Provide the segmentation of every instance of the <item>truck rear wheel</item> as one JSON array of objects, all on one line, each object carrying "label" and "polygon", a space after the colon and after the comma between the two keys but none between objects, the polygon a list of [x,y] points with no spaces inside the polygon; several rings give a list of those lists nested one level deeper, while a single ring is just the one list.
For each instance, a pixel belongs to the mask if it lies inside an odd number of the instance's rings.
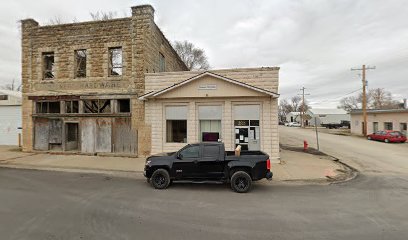
[{"label": "truck rear wheel", "polygon": [[249,174],[243,171],[238,171],[234,173],[231,178],[231,187],[235,192],[242,193],[248,192],[251,188],[252,184],[252,180]]},{"label": "truck rear wheel", "polygon": [[164,189],[168,187],[171,181],[170,178],[168,171],[164,169],[158,169],[153,172],[153,173],[150,181],[153,187],[157,189]]}]

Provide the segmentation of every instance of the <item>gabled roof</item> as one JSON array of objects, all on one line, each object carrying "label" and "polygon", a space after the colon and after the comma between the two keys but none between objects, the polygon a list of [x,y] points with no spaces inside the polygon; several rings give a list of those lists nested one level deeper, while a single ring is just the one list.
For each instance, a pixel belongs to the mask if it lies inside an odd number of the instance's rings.
[{"label": "gabled roof", "polygon": [[150,98],[158,96],[174,89],[182,86],[202,77],[206,76],[210,76],[219,79],[238,85],[259,92],[275,97],[279,97],[279,94],[275,93],[271,91],[254,86],[245,83],[226,77],[219,75],[209,71],[205,71],[205,72],[199,74],[188,79],[182,81],[173,85],[157,91],[153,91],[145,94],[139,97],[139,100],[145,100],[148,98]]}]

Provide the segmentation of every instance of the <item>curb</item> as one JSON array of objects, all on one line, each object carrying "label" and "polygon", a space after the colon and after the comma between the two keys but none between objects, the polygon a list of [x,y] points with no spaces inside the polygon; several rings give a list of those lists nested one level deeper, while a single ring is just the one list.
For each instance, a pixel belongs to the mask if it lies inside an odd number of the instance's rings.
[{"label": "curb", "polygon": [[0,164],[0,168],[20,169],[27,170],[50,171],[58,172],[81,173],[100,174],[104,174],[114,176],[129,178],[144,178],[143,173],[143,171],[137,171],[115,170],[98,169],[92,168],[77,168],[73,167],[69,168],[65,167],[43,166],[28,165],[8,164]]}]

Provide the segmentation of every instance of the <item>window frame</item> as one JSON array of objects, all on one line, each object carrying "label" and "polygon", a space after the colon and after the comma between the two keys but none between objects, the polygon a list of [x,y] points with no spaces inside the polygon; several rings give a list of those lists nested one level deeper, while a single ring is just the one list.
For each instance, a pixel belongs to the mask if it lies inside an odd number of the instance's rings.
[{"label": "window frame", "polygon": [[[108,50],[108,76],[111,77],[118,77],[123,76],[123,48],[122,46],[118,46],[116,47],[109,47]],[[120,66],[114,66],[113,59],[113,52],[116,50],[120,50],[121,55],[120,56]],[[120,70],[120,74],[113,74],[115,68],[121,69]]]},{"label": "window frame", "polygon": [[[74,78],[78,78],[78,79],[82,78],[86,78],[87,76],[87,64],[88,58],[87,59],[88,53],[87,49],[76,49],[78,50],[74,50]],[[85,64],[85,69],[83,70],[80,70],[79,65],[80,67],[80,62],[79,64],[78,60],[80,57],[78,54],[78,52],[84,52],[85,56],[85,61],[84,66]],[[81,72],[83,71],[83,76],[78,75],[80,71]]]},{"label": "window frame", "polygon": [[[35,104],[35,113],[38,114],[61,114],[61,101],[36,101]],[[50,112],[50,103],[59,103],[59,112]],[[46,104],[46,110],[44,113],[42,109],[43,109],[44,104]],[[39,104],[41,104],[41,108],[39,112],[38,105]]]},{"label": "window frame", "polygon": [[[83,110],[82,110],[84,114],[103,114],[107,115],[108,114],[112,114],[113,112],[112,104],[112,100],[110,99],[84,99],[83,101],[82,99],[83,105]],[[98,102],[97,107],[98,105],[98,111],[96,112],[86,112],[86,106],[85,102],[87,101],[96,101]],[[100,101],[109,101],[110,111],[111,112],[100,112]]]},{"label": "window frame", "polygon": [[[177,154],[177,156],[178,156],[180,160],[196,159],[200,159],[202,155],[202,147],[201,149],[200,145],[193,145],[189,144],[187,145],[180,150],[179,151]],[[181,156],[182,152],[190,148],[197,148],[198,150],[198,156],[196,157],[183,157]]]},{"label": "window frame", "polygon": [[[49,51],[51,52],[42,52],[41,59],[42,57],[42,80],[51,80],[55,79],[55,52],[53,51]],[[46,59],[47,58],[49,57],[52,56],[52,60],[51,69],[48,69],[48,65]],[[47,77],[48,73],[52,75],[52,77]]]},{"label": "window frame", "polygon": [[[64,103],[65,101],[65,106],[64,113],[69,114],[78,114],[80,113],[79,104],[80,106],[79,100],[65,100]],[[77,102],[77,111],[75,112],[73,111],[74,107],[74,106],[73,102]],[[67,103],[69,102],[70,104],[70,110],[71,108],[70,112],[67,111],[68,107]]]}]

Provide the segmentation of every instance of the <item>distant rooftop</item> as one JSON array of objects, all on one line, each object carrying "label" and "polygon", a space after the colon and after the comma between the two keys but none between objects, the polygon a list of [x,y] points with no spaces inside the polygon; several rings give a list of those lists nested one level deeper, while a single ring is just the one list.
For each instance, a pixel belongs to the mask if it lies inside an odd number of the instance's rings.
[{"label": "distant rooftop", "polygon": [[309,109],[310,112],[314,114],[348,114],[348,112],[343,109],[321,109],[315,108],[317,109]]},{"label": "distant rooftop", "polygon": [[22,97],[22,93],[18,91],[7,90],[5,89],[0,89],[0,94],[2,95],[6,95],[15,97],[20,98]]},{"label": "distant rooftop", "polygon": [[[367,113],[408,113],[408,109],[369,109],[368,108]],[[362,114],[362,109],[355,109],[350,112],[350,114]]]}]

